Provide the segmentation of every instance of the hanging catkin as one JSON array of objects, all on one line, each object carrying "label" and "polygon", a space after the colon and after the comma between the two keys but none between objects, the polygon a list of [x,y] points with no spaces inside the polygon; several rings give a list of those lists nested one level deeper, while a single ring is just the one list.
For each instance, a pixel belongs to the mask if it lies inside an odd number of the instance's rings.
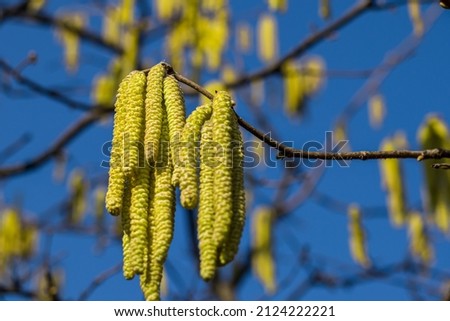
[{"label": "hanging catkin", "polygon": [[126,124],[123,138],[125,143],[124,156],[124,171],[127,177],[132,174],[130,173],[137,171],[139,167],[143,165],[143,158],[139,159],[140,153],[140,147],[143,141],[144,123],[145,112],[144,107],[146,77],[144,72],[138,71],[134,71],[130,73],[130,78],[126,98]]},{"label": "hanging catkin", "polygon": [[[147,300],[159,300],[164,265],[173,236],[175,205],[175,187],[180,186],[182,207],[192,209],[198,205],[198,230],[200,261],[200,274],[206,281],[213,278],[219,265],[224,265],[231,261],[237,252],[245,220],[245,200],[243,172],[243,142],[230,95],[224,91],[217,92],[212,102],[197,107],[186,120],[183,95],[175,75],[167,74],[170,69],[163,62],[149,69],[147,76],[141,71],[131,72],[120,84],[116,100],[110,174],[106,202],[108,211],[115,215],[122,214],[123,275],[127,279],[132,279],[137,273],[140,277],[140,286]],[[142,141],[145,146],[145,162],[142,158]]]},{"label": "hanging catkin", "polygon": [[110,160],[109,179],[108,188],[105,201],[107,210],[113,215],[119,215],[121,212],[124,192],[125,176],[123,170],[123,136],[125,131],[126,117],[126,98],[128,94],[128,84],[133,75],[129,74],[122,81],[119,86],[115,106],[114,124],[113,133],[112,146]]},{"label": "hanging catkin", "polygon": [[161,64],[156,65],[149,70],[147,77],[147,90],[145,102],[146,113],[145,136],[144,142],[146,159],[151,163],[153,163],[157,161],[160,145],[160,141],[163,116],[163,84],[166,71],[164,65],[160,63]]},{"label": "hanging catkin", "polygon": [[[180,154],[180,163],[176,169],[176,175],[178,175],[178,170],[180,179],[179,184],[181,192],[181,203],[183,207],[191,209],[197,206],[198,200],[198,174],[197,176],[198,158],[199,153],[198,150],[201,133],[201,129],[206,120],[210,119],[212,109],[211,104],[206,104],[196,108],[188,118],[182,134],[182,146]],[[176,180],[173,185],[179,185]]]},{"label": "hanging catkin", "polygon": [[126,186],[124,195],[123,204],[123,209],[121,213],[122,234],[122,240],[123,262],[123,272],[124,278],[128,280],[133,278],[135,275],[133,264],[132,254],[130,244],[131,237],[130,222],[130,215],[129,210],[131,202],[131,191],[128,186]]},{"label": "hanging catkin", "polygon": [[200,260],[200,275],[205,280],[209,280],[213,278],[217,269],[217,247],[212,238],[213,234],[214,214],[214,172],[216,163],[215,160],[216,152],[212,134],[212,124],[209,119],[204,125],[201,132],[200,157],[200,190],[198,214],[198,233]]},{"label": "hanging catkin", "polygon": [[[220,252],[219,261],[222,266],[232,261],[236,254],[237,253],[245,222],[245,195],[244,182],[243,163],[244,159],[243,148],[243,140],[238,126],[237,119],[232,120],[232,139],[233,143],[232,154],[233,160],[232,175],[233,183],[232,187],[233,189],[232,193],[233,215],[229,234]],[[233,113],[232,117],[237,118]]]},{"label": "hanging catkin", "polygon": [[[169,136],[170,138],[169,143],[171,151],[171,159],[174,164],[179,162],[179,145],[183,128],[185,124],[185,107],[183,94],[177,80],[173,76],[169,75],[164,80],[164,103],[166,108],[169,130]],[[179,173],[174,173],[172,180],[177,182],[178,178],[174,175]]]},{"label": "hanging catkin", "polygon": [[214,194],[215,198],[214,202],[215,220],[213,226],[213,238],[216,245],[220,248],[224,243],[228,236],[233,216],[233,156],[232,158],[233,121],[236,121],[232,105],[232,101],[230,96],[227,92],[219,91],[215,96],[212,104],[213,112],[211,117],[213,129],[213,140],[217,146],[217,166],[214,172]]},{"label": "hanging catkin", "polygon": [[173,235],[175,204],[175,197],[174,188],[171,183],[172,167],[170,156],[170,151],[164,142],[169,140],[169,127],[165,114],[162,130],[160,155],[161,162],[156,163],[155,174],[155,187],[153,209],[153,220],[152,239],[150,261],[150,279],[144,293],[147,300],[159,300],[159,290],[161,282],[163,267]]},{"label": "hanging catkin", "polygon": [[145,264],[145,256],[148,245],[147,228],[148,230],[148,202],[149,198],[150,176],[148,165],[144,167],[140,168],[137,176],[131,179],[131,195],[130,218],[130,230],[131,234],[130,247],[133,264],[132,264],[135,274],[141,274],[144,272]]}]

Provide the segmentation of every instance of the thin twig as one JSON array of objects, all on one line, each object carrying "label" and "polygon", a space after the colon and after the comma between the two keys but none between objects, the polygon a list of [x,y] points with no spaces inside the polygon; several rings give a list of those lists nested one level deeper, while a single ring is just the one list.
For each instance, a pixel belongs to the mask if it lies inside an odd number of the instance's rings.
[{"label": "thin twig", "polygon": [[[413,151],[409,150],[387,151],[368,151],[346,152],[339,153],[333,152],[311,152],[293,148],[285,145],[273,139],[269,133],[265,134],[261,132],[244,120],[236,113],[237,118],[240,125],[242,127],[259,139],[266,143],[270,146],[280,151],[283,157],[291,158],[293,157],[311,159],[334,160],[362,160],[400,158],[405,158],[421,160],[428,159],[437,159],[450,158],[450,150],[446,150],[437,148],[426,150]],[[210,99],[214,97],[211,93],[195,82],[175,72],[171,66],[165,63],[166,68],[168,68],[168,73],[173,75],[179,81],[192,88]]]},{"label": "thin twig", "polygon": [[51,147],[40,154],[29,160],[22,163],[17,164],[0,168],[0,179],[16,175],[22,174],[30,170],[38,168],[60,152],[62,148],[88,127],[90,125],[96,121],[105,113],[100,110],[98,110],[85,114],[82,118],[77,121],[55,141]]},{"label": "thin twig", "polygon": [[103,272],[95,278],[83,292],[79,295],[78,300],[79,301],[85,301],[94,291],[95,290],[107,280],[115,275],[120,272],[120,271],[122,267],[122,263],[120,263],[107,270]]},{"label": "thin twig", "polygon": [[17,82],[27,87],[31,90],[46,97],[50,98],[63,104],[73,109],[86,110],[90,110],[94,108],[92,105],[77,101],[70,98],[53,89],[47,88],[36,82],[24,76],[20,73],[14,68],[5,61],[0,58],[0,68],[17,80]]},{"label": "thin twig", "polygon": [[432,168],[437,169],[450,170],[450,164],[448,163],[437,163],[432,165]]},{"label": "thin twig", "polygon": [[233,88],[238,87],[256,80],[262,79],[270,75],[281,72],[283,65],[288,61],[303,54],[339,29],[350,23],[369,9],[374,6],[374,1],[370,0],[363,0],[350,9],[341,17],[324,28],[316,32],[308,37],[303,41],[300,44],[278,60],[270,65],[256,72],[244,75],[233,81],[224,85],[228,88]]}]

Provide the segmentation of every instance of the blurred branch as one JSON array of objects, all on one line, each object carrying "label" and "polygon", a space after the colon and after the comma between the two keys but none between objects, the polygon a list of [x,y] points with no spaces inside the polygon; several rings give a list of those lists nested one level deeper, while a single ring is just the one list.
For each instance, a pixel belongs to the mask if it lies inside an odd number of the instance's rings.
[{"label": "blurred branch", "polygon": [[256,72],[244,75],[233,81],[226,84],[226,88],[233,88],[248,84],[253,81],[262,79],[273,74],[280,73],[284,64],[288,61],[303,54],[339,29],[345,26],[361,15],[375,5],[373,0],[362,0],[352,8],[348,10],[345,14],[324,28],[316,32],[305,39],[300,44],[278,60],[270,65]]},{"label": "blurred branch", "polygon": [[432,168],[437,169],[450,170],[450,163],[436,163],[438,164],[434,164],[433,163]]},{"label": "blurred branch", "polygon": [[68,97],[53,89],[47,88],[32,80],[24,76],[13,67],[6,62],[2,59],[0,59],[0,69],[17,80],[17,82],[25,86],[31,90],[41,95],[62,103],[67,106],[74,109],[87,110],[93,109],[92,105],[77,101],[76,101]]},{"label": "blurred branch", "polygon": [[417,48],[421,43],[427,31],[429,31],[432,25],[438,18],[442,11],[437,5],[428,10],[424,16],[424,27],[425,25],[424,35],[418,37],[414,34],[410,35],[400,43],[397,47],[387,54],[380,64],[373,70],[371,75],[363,85],[353,96],[335,123],[342,125],[349,121],[366,101],[370,96],[377,92],[381,85],[394,69],[411,56],[412,56]]},{"label": "blurred branch", "polygon": [[122,54],[124,51],[122,47],[105,39],[100,35],[83,27],[77,27],[57,17],[51,15],[42,11],[32,11],[28,9],[28,1],[23,1],[17,4],[7,7],[0,8],[0,22],[4,22],[8,19],[20,18],[38,23],[40,24],[64,29],[78,35],[81,38],[98,46],[118,54]]},{"label": "blurred branch", "polygon": [[28,161],[14,165],[7,166],[0,168],[0,179],[13,176],[18,175],[37,168],[45,163],[55,156],[70,142],[77,136],[83,132],[90,125],[96,121],[109,110],[101,111],[103,110],[95,110],[86,114],[77,121],[58,138],[55,141],[49,148]]},{"label": "blurred branch", "polygon": [[90,295],[100,286],[106,281],[121,271],[122,267],[122,263],[120,263],[105,271],[100,274],[92,280],[92,281],[86,289],[82,291],[82,292],[78,298],[78,301],[84,301],[89,298]]},{"label": "blurred branch", "polygon": [[22,135],[16,140],[2,150],[1,152],[0,150],[0,164],[2,163],[8,158],[14,154],[26,145],[26,144],[30,142],[31,138],[31,134],[30,133],[26,133]]}]

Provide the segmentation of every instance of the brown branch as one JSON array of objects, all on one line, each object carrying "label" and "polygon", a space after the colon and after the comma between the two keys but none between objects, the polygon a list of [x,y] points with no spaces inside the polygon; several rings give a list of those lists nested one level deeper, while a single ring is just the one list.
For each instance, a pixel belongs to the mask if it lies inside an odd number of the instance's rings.
[{"label": "brown branch", "polygon": [[[413,151],[411,150],[385,151],[368,151],[346,152],[339,153],[326,151],[324,152],[311,152],[293,148],[285,145],[271,138],[270,133],[264,134],[243,119],[236,113],[239,125],[250,133],[270,146],[280,151],[281,157],[285,157],[290,158],[294,157],[299,158],[313,159],[330,160],[361,160],[401,158],[417,159],[417,160],[450,158],[450,150],[446,150],[438,148],[426,150]],[[210,99],[214,97],[211,93],[201,86],[193,81],[175,72],[171,66],[164,62],[169,74],[171,74],[179,81],[192,88]]]},{"label": "brown branch", "polygon": [[0,164],[2,163],[8,158],[13,155],[27,144],[30,142],[31,138],[32,137],[30,133],[24,133],[24,134],[20,136],[17,140],[13,142],[2,150],[0,152]]},{"label": "brown branch", "polygon": [[87,299],[94,291],[96,289],[106,281],[121,271],[122,265],[121,263],[120,263],[105,271],[98,275],[80,295],[78,299],[78,301],[83,301]]},{"label": "brown branch", "polygon": [[371,75],[358,91],[353,96],[338,118],[336,122],[338,125],[342,125],[349,121],[364,104],[370,96],[378,91],[382,84],[392,71],[402,63],[412,56],[421,43],[424,38],[425,33],[428,32],[441,13],[442,11],[438,6],[433,6],[424,15],[425,28],[424,35],[421,37],[412,34],[407,37],[398,45],[386,55],[380,64],[373,70]]},{"label": "brown branch", "polygon": [[450,163],[436,163],[438,164],[434,164],[433,163],[432,168],[437,169],[450,170]]},{"label": "brown branch", "polygon": [[117,54],[122,54],[124,51],[122,47],[112,42],[108,41],[98,34],[83,27],[77,27],[57,17],[51,15],[42,11],[30,11],[28,8],[28,1],[24,1],[20,3],[9,7],[0,8],[0,21],[5,21],[8,19],[21,18],[35,22],[40,24],[64,29],[76,34],[85,40]]},{"label": "brown branch", "polygon": [[251,82],[257,80],[264,78],[273,74],[280,73],[284,64],[289,60],[301,55],[341,28],[345,26],[361,15],[376,4],[372,0],[363,0],[350,9],[341,17],[327,26],[311,35],[304,40],[300,44],[278,60],[270,65],[256,72],[241,76],[242,77],[224,85],[228,88],[235,88]]},{"label": "brown branch", "polygon": [[25,162],[0,168],[0,179],[25,173],[26,172],[35,169],[44,164],[59,153],[63,148],[90,125],[100,118],[106,112],[98,110],[86,114],[65,131],[53,144],[50,148],[44,151],[35,157]]},{"label": "brown branch", "polygon": [[24,76],[13,67],[6,62],[2,59],[0,59],[0,69],[6,73],[12,76],[19,83],[25,86],[30,89],[30,90],[47,97],[59,102],[73,109],[86,110],[91,110],[94,106],[78,101],[72,99],[62,94],[58,91],[53,89],[48,88]]}]

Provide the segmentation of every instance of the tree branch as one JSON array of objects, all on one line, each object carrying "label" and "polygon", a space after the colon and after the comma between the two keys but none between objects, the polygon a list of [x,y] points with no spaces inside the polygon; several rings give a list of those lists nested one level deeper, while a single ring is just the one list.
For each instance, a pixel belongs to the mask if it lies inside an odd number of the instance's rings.
[{"label": "tree branch", "polygon": [[25,173],[26,172],[37,168],[45,163],[60,152],[64,147],[91,124],[100,118],[106,111],[96,110],[86,114],[74,124],[55,141],[51,147],[35,157],[27,161],[15,165],[7,166],[0,168],[0,179]]},{"label": "tree branch", "polygon": [[124,51],[122,47],[105,39],[100,35],[83,27],[80,28],[42,11],[32,11],[28,10],[28,1],[24,1],[20,3],[6,8],[0,8],[0,21],[4,21],[8,19],[19,18],[23,18],[44,25],[58,27],[76,34],[85,40],[117,54],[122,54]]},{"label": "tree branch", "polygon": [[32,80],[24,76],[14,68],[1,58],[0,60],[0,69],[4,70],[4,72],[10,75],[17,80],[17,82],[25,86],[31,90],[37,93],[47,97],[64,104],[70,108],[74,109],[85,110],[90,110],[94,107],[89,104],[74,100],[68,97],[53,89],[47,88]]},{"label": "tree branch", "polygon": [[309,36],[296,47],[278,60],[270,65],[256,72],[241,76],[241,77],[229,83],[224,84],[228,88],[235,88],[251,82],[257,80],[261,79],[273,74],[280,73],[284,64],[289,60],[301,55],[316,45],[321,41],[329,36],[337,30],[345,26],[361,15],[376,4],[372,0],[363,0],[350,9],[341,17],[324,28]]},{"label": "tree branch", "polygon": [[[401,158],[417,159],[417,160],[450,158],[450,150],[446,150],[438,148],[426,150],[421,150],[415,151],[409,150],[387,151],[368,151],[346,152],[339,153],[333,152],[311,152],[293,148],[285,145],[271,138],[270,132],[266,134],[263,133],[244,120],[235,112],[240,126],[256,137],[270,146],[280,151],[280,157],[295,158],[317,159],[326,160],[361,160]],[[198,84],[174,71],[172,67],[166,63],[162,63],[167,67],[167,72],[175,77],[179,81],[192,88],[212,100],[214,95]]]}]

